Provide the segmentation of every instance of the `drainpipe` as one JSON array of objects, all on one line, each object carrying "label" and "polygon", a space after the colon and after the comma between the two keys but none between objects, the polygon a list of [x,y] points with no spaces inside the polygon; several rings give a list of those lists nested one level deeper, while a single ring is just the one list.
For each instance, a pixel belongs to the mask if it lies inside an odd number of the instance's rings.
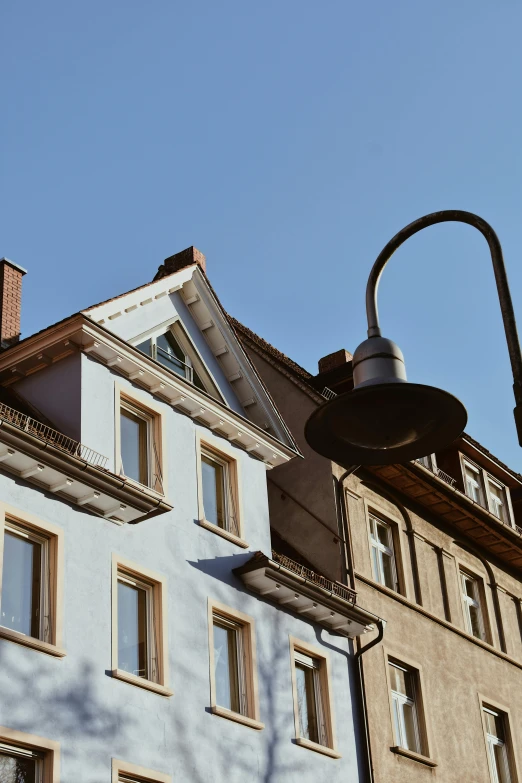
[{"label": "drainpipe", "polygon": [[[378,634],[376,638],[362,648],[359,637],[356,643],[358,648],[354,656],[357,669],[356,683],[359,704],[363,719],[363,731],[367,771],[367,777],[368,783],[374,783],[374,775],[371,748],[364,675],[362,660],[362,655],[370,649],[380,643],[383,638],[386,621],[380,619],[375,623],[378,627]],[[355,577],[352,540],[345,497],[343,490],[344,481],[360,466],[356,465],[345,471],[338,480],[334,475],[339,511],[340,509],[342,532],[342,547],[344,558],[345,577],[351,589],[355,590]]]},{"label": "drainpipe", "polygon": [[374,774],[369,731],[369,723],[367,711],[367,706],[362,655],[382,641],[386,624],[385,620],[381,619],[376,622],[378,629],[378,636],[362,648],[359,637],[357,640],[358,649],[354,656],[356,662],[358,678],[357,678],[360,701],[363,717],[363,721],[367,768],[368,774],[368,783],[374,783]]}]

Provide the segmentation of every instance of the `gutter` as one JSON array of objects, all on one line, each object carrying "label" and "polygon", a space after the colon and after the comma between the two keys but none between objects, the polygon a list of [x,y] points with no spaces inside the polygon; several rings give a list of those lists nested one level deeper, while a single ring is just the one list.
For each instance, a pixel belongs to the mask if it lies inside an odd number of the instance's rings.
[{"label": "gutter", "polygon": [[[147,513],[147,518],[152,515],[169,511],[173,508],[162,499],[144,492],[135,487],[113,473],[102,471],[38,438],[30,433],[21,430],[4,420],[0,420],[0,426],[4,442],[15,447],[36,459],[41,459],[41,453],[45,452],[45,459],[49,466],[80,481],[87,481],[95,488],[105,493],[109,492],[118,500],[129,502],[128,498],[131,497],[135,506]],[[49,491],[48,487],[44,484],[40,484],[45,491]],[[75,502],[73,497],[69,502]],[[137,521],[129,524],[136,524]]]}]

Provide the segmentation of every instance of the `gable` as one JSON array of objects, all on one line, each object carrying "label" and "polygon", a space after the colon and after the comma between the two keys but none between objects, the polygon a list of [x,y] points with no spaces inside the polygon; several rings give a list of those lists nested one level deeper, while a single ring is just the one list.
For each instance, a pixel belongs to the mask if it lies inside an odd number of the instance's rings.
[{"label": "gable", "polygon": [[206,278],[197,265],[192,265],[133,291],[83,311],[86,316],[132,345],[138,345],[151,336],[156,336],[179,321],[197,357],[201,361],[226,405],[287,445],[295,447],[294,441],[257,372],[247,356]]}]

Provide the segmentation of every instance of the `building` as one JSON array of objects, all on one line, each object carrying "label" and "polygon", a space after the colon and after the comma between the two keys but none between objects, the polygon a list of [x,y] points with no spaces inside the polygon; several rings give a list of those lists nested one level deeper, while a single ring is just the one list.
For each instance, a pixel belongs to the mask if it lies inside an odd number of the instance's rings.
[{"label": "building", "polygon": [[354,639],[379,624],[337,572],[323,573],[321,558],[306,558],[270,528],[267,477],[283,465],[302,462],[300,450],[207,280],[203,255],[192,247],[167,259],[151,283],[87,309],[20,341],[21,268],[4,258],[0,263],[0,726],[0,783],[165,783],[172,781],[295,783],[359,781],[363,745],[354,692]]},{"label": "building", "polygon": [[311,563],[311,567],[354,588],[362,605],[387,621],[385,629],[377,622],[379,633],[357,640],[360,690],[368,737],[366,779],[380,783],[418,783],[433,778],[449,783],[512,783],[522,779],[522,478],[466,434],[444,451],[409,464],[347,471],[312,452],[303,438],[304,423],[315,408],[334,394],[352,389],[351,355],[343,349],[321,360],[315,377],[239,323],[234,322],[237,333],[296,439],[305,458],[280,465],[268,475],[271,523],[280,537]]}]

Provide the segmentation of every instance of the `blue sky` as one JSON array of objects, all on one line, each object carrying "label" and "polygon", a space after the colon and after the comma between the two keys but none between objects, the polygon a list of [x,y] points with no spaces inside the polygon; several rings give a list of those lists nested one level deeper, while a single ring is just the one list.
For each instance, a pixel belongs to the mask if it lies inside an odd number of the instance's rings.
[{"label": "blue sky", "polygon": [[[358,3],[341,0],[266,0],[262,4],[235,0],[68,2],[26,3],[4,0],[0,10],[2,54],[0,145],[0,252],[30,270],[24,281],[22,330],[25,336],[73,312],[150,280],[164,258],[194,243],[207,256],[207,272],[228,311],[314,373],[318,358],[342,347],[352,351],[365,336],[364,290],[368,273],[379,250],[400,227],[427,212],[451,207],[477,212],[494,225],[503,245],[516,310],[522,330],[522,154],[521,49],[522,5],[514,0],[440,0],[436,4],[405,0]],[[512,419],[512,380],[486,242],[469,226],[436,226],[411,239],[390,262],[381,283],[380,306],[383,331],[403,348],[410,380],[438,385],[456,394],[469,410],[468,432],[518,471],[522,465]]]}]

